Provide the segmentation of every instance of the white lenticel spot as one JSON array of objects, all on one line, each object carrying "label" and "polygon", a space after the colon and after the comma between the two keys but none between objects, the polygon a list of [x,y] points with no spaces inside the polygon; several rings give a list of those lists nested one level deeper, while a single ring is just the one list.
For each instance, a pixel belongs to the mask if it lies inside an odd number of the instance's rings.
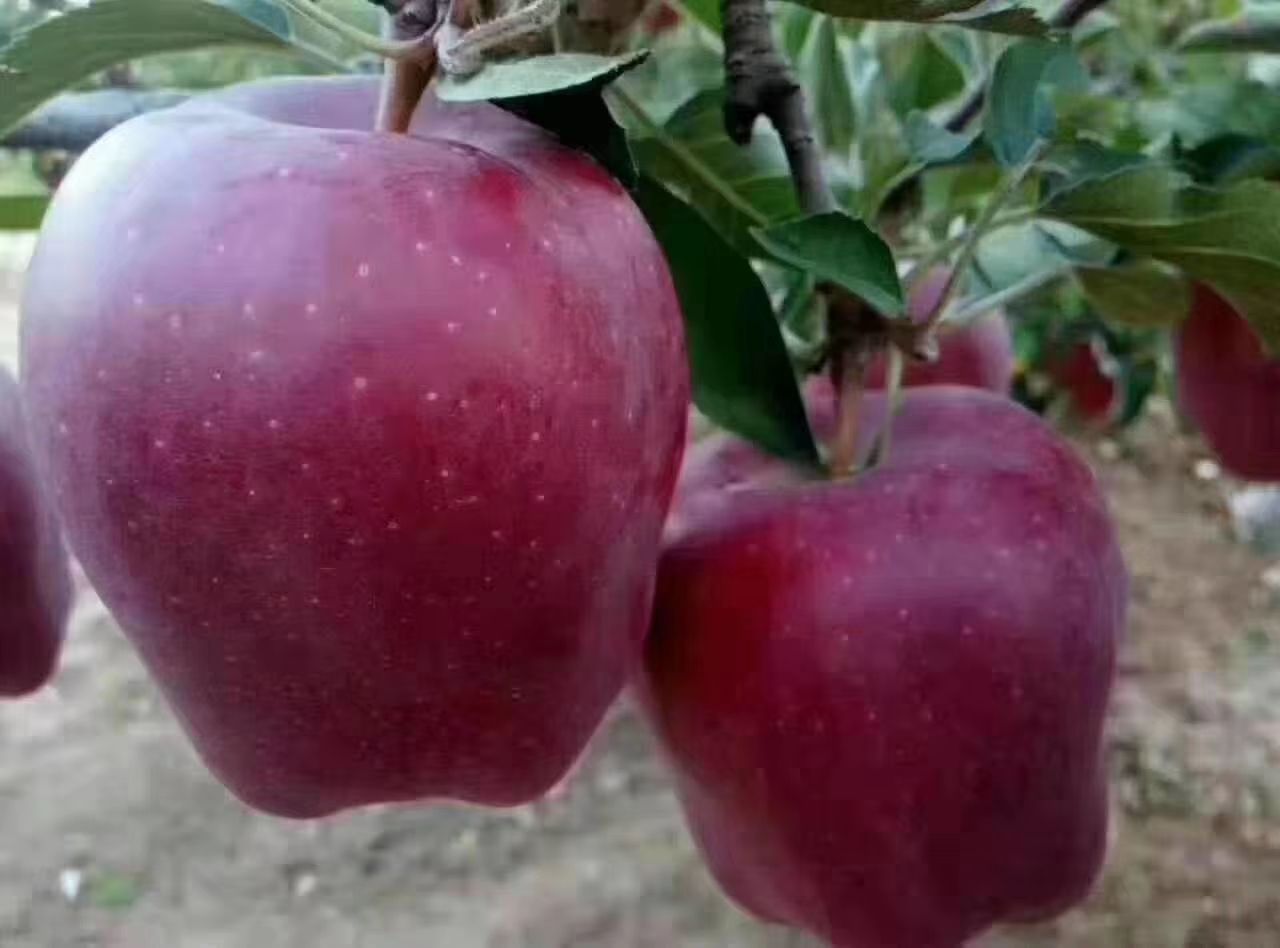
[{"label": "white lenticel spot", "polygon": [[288,167],[282,167],[277,170],[277,176],[286,179],[292,176],[292,169]]},{"label": "white lenticel spot", "polygon": [[434,402],[438,400],[439,396],[438,392],[432,391],[427,392],[425,397],[428,402]]},{"label": "white lenticel spot", "polygon": [[504,539],[504,535],[502,531],[498,530],[492,530],[491,533],[491,537],[496,541],[501,541]]},{"label": "white lenticel spot", "polygon": [[242,312],[245,318],[251,319],[254,317],[256,310],[254,304],[250,302],[245,302],[242,307]]},{"label": "white lenticel spot", "polygon": [[458,406],[460,410],[468,410],[470,402],[466,399],[462,399],[458,401]]},{"label": "white lenticel spot", "polygon": [[250,498],[257,498],[257,493],[256,489],[250,488],[247,493]]},{"label": "white lenticel spot", "polygon": [[145,303],[145,298],[142,294],[138,293],[133,296],[133,303],[135,307],[142,307]]},{"label": "white lenticel spot", "polygon": [[313,316],[317,314],[319,309],[318,305],[314,302],[308,302],[305,307],[305,311],[308,316]]},{"label": "white lenticel spot", "polygon": [[359,263],[357,270],[358,276],[362,278],[368,278],[371,272],[371,268],[370,264],[366,262]]},{"label": "white lenticel spot", "polygon": [[457,255],[450,255],[450,261],[452,265],[457,266],[461,266],[462,262],[461,258]]},{"label": "white lenticel spot", "polygon": [[268,428],[271,430],[278,430],[282,427],[281,422],[277,419],[269,419]]},{"label": "white lenticel spot", "polygon": [[487,282],[489,278],[489,272],[482,270],[478,272],[477,277],[478,281],[482,283]]},{"label": "white lenticel spot", "polygon": [[542,437],[541,433],[534,431],[536,432],[531,433],[530,438],[531,442],[537,443],[541,441]]},{"label": "white lenticel spot", "polygon": [[162,450],[166,448],[167,444],[165,440],[161,439],[155,439],[153,443],[156,448]]},{"label": "white lenticel spot", "polygon": [[415,251],[418,253],[425,253],[427,249],[427,242],[419,240],[415,244]]},{"label": "white lenticel spot", "polygon": [[899,609],[897,614],[899,619],[904,621],[908,619],[910,614],[908,609],[903,608]]},{"label": "white lenticel spot", "polygon": [[968,625],[964,625],[961,630],[962,636],[967,637],[972,637],[974,634],[974,629]]},{"label": "white lenticel spot", "polygon": [[444,468],[440,470],[439,475],[441,479],[448,480],[452,476],[452,472],[448,468]]},{"label": "white lenticel spot", "polygon": [[339,150],[337,153],[338,160],[344,162],[348,160],[350,156],[346,150]]},{"label": "white lenticel spot", "polygon": [[168,323],[171,330],[175,332],[181,331],[183,322],[181,314],[173,313],[168,318]]},{"label": "white lenticel spot", "polygon": [[58,431],[60,435],[66,437],[69,433],[69,426],[64,422],[58,424]]},{"label": "white lenticel spot", "polygon": [[309,472],[311,469],[311,462],[302,462],[301,467],[302,472]]},{"label": "white lenticel spot", "polygon": [[546,501],[546,495],[541,493],[535,494],[535,502],[542,503]]},{"label": "white lenticel spot", "polygon": [[398,522],[394,520],[387,523],[387,530],[393,532],[397,531],[401,528]]},{"label": "white lenticel spot", "polygon": [[212,378],[216,381],[220,381],[223,377],[223,373],[216,370],[212,372]]},{"label": "white lenticel spot", "polygon": [[460,327],[460,323],[452,321],[446,323],[446,328],[447,332],[451,333],[455,333],[459,331]]},{"label": "white lenticel spot", "polygon": [[357,391],[366,391],[369,383],[367,378],[362,376],[358,376],[353,379],[352,384]]},{"label": "white lenticel spot", "polygon": [[488,315],[491,317],[497,317],[499,313],[499,309],[495,306],[488,309]]},{"label": "white lenticel spot", "polygon": [[220,255],[225,254],[226,248],[225,243],[218,243],[215,248],[216,253]]},{"label": "white lenticel spot", "polygon": [[213,422],[209,419],[204,419],[202,422],[202,427],[206,430],[211,430],[213,427]]},{"label": "white lenticel spot", "polygon": [[600,425],[600,420],[597,418],[591,418],[590,424],[593,429],[598,429]]},{"label": "white lenticel spot", "polygon": [[127,530],[132,533],[136,533],[139,528],[137,521],[133,520],[129,520],[126,524]]}]

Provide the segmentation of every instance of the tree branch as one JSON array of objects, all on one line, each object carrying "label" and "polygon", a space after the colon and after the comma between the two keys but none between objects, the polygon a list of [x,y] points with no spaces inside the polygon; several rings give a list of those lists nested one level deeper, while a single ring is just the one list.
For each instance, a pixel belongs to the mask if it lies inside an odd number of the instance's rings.
[{"label": "tree branch", "polygon": [[727,90],[724,112],[726,130],[730,138],[741,146],[749,143],[756,120],[763,115],[770,121],[781,137],[800,205],[809,215],[834,211],[838,206],[826,176],[823,159],[808,111],[804,93],[791,67],[775,43],[769,11],[764,0],[723,0],[723,12]]},{"label": "tree branch", "polygon": [[[1050,20],[1050,26],[1056,29],[1067,30],[1072,29],[1091,13],[1105,5],[1109,0],[1065,0],[1064,4]],[[973,90],[965,101],[945,123],[947,129],[952,132],[961,132],[979,115],[985,103],[985,82]]]},{"label": "tree branch", "polygon": [[187,99],[188,93],[175,90],[158,90],[111,89],[62,95],[52,100],[0,140],[0,147],[10,149],[55,150],[80,152],[118,124],[143,113],[175,105]]}]

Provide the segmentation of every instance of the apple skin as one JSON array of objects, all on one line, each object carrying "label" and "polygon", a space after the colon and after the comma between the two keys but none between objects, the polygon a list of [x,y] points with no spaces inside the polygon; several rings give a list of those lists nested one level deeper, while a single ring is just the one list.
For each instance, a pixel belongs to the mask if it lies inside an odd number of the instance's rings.
[{"label": "apple skin", "polygon": [[[714,875],[732,898],[762,919],[802,928],[840,948],[952,948],[998,921],[1032,921],[1056,914],[1083,898],[1099,870],[1106,844],[1108,810],[1101,733],[1125,614],[1128,579],[1103,498],[1087,466],[1042,421],[1010,400],[971,388],[934,387],[905,393],[889,462],[851,481],[740,482],[717,503],[696,507],[664,553],[639,699],[672,764],[686,817]],[[884,417],[884,397],[871,395],[865,413],[872,428]]]},{"label": "apple skin", "polygon": [[1106,428],[1118,420],[1123,409],[1123,393],[1117,381],[1103,371],[1098,354],[1089,342],[1079,342],[1072,345],[1049,365],[1049,376],[1067,395],[1071,411],[1080,422],[1095,428]]},{"label": "apple skin", "polygon": [[[943,322],[939,332],[939,357],[933,362],[910,362],[904,368],[903,385],[909,387],[940,385],[966,385],[1006,394],[1010,392],[1015,372],[1016,361],[1011,330],[1002,310],[995,310],[959,328],[950,328]],[[913,288],[908,303],[908,313],[917,323],[926,320],[946,287],[950,272],[944,268],[934,268]],[[871,388],[884,388],[886,376],[886,360],[881,355],[869,367],[867,385]]]},{"label": "apple skin", "polygon": [[29,449],[18,384],[4,368],[0,366],[0,697],[13,698],[29,695],[47,683],[56,669],[73,597],[68,562],[55,515],[39,487]]},{"label": "apple skin", "polygon": [[25,385],[38,453],[89,578],[144,659],[207,765],[245,803],[284,817],[314,817],[362,804],[432,798],[511,806],[542,795],[568,770],[638,662],[650,612],[659,541],[682,451],[689,392],[679,307],[661,250],[623,189],[592,161],[494,107],[429,105],[413,139],[350,128],[374,115],[376,80],[271,81],[131,121],[106,136],[78,162],[52,206],[27,280],[22,337]]},{"label": "apple skin", "polygon": [[1280,481],[1280,358],[1268,357],[1256,332],[1228,302],[1204,284],[1196,286],[1191,313],[1178,330],[1175,341],[1178,395],[1185,412],[1199,427],[1224,468],[1239,477],[1256,482]]}]

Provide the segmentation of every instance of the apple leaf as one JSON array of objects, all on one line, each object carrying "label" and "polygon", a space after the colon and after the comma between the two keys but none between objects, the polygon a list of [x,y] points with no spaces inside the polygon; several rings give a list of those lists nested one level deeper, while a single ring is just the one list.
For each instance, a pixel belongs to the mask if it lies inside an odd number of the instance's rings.
[{"label": "apple leaf", "polygon": [[1022,163],[1038,142],[1052,137],[1057,122],[1049,93],[1052,87],[1082,88],[1087,86],[1087,76],[1080,61],[1069,46],[1037,41],[1026,41],[1010,46],[999,59],[991,81],[984,131],[990,147],[1002,165],[1012,167]]},{"label": "apple leaf", "polygon": [[683,309],[696,405],[707,417],[777,455],[810,464],[817,463],[818,453],[781,332],[765,287],[749,262],[718,234],[698,212],[647,175],[642,175],[636,199],[666,254]]},{"label": "apple leaf", "polygon": [[643,171],[684,195],[715,228],[742,254],[759,254],[759,248],[751,232],[751,228],[794,217],[800,213],[782,144],[771,128],[758,127],[749,145],[741,148],[728,138],[723,126],[723,89],[701,92],[676,111],[662,126],[638,127],[632,144]]},{"label": "apple leaf", "polygon": [[1190,286],[1184,276],[1177,270],[1153,260],[1145,259],[1111,267],[1081,267],[1076,272],[1086,296],[1103,320],[1115,326],[1135,328],[1168,328],[1176,325],[1188,315],[1191,301]]},{"label": "apple leaf", "polygon": [[862,298],[879,311],[894,315],[902,313],[904,308],[903,293],[890,247],[863,222],[840,211],[807,217],[756,230],[755,234],[762,247],[777,260],[803,270],[820,280],[834,282]]},{"label": "apple leaf", "polygon": [[[604,88],[618,76],[617,72],[602,71],[586,82],[552,91],[516,97],[498,98],[494,104],[548,130],[566,144],[591,155],[629,189],[633,189],[638,181],[636,164],[624,129],[618,124],[603,97]],[[629,58],[629,68],[642,64],[647,53]]]},{"label": "apple leaf", "polygon": [[50,200],[48,195],[0,195],[0,231],[22,231],[38,229]]},{"label": "apple leaf", "polygon": [[719,0],[684,0],[683,5],[684,9],[698,21],[711,30],[718,34],[722,31],[722,20]]},{"label": "apple leaf", "polygon": [[72,8],[18,33],[0,52],[0,134],[12,128],[45,101],[110,66],[144,56],[216,46],[246,45],[298,54],[325,68],[342,67],[327,55],[299,41],[284,10],[272,0],[98,0],[86,6]]},{"label": "apple leaf", "polygon": [[1199,182],[1219,185],[1250,178],[1280,178],[1280,147],[1254,136],[1235,133],[1228,133],[1215,137],[1180,155],[1178,160]]},{"label": "apple leaf", "polygon": [[1185,52],[1207,52],[1280,53],[1280,13],[1271,13],[1259,10],[1247,13],[1238,19],[1203,21],[1188,28],[1176,41],[1176,48]]},{"label": "apple leaf", "polygon": [[1280,188],[1266,181],[1248,180],[1220,190],[1191,185],[1186,176],[1166,165],[1150,164],[1084,183],[1062,193],[1047,204],[1044,213],[1101,236],[1138,255],[1152,257],[1182,269],[1193,278],[1210,284],[1250,321],[1270,350],[1280,351],[1280,296],[1275,291],[1280,282]]},{"label": "apple leaf", "polygon": [[794,0],[802,5],[833,16],[853,19],[945,24],[980,31],[1031,37],[1046,36],[1050,28],[1034,9],[1019,2],[993,2],[989,0]]},{"label": "apple leaf", "polygon": [[904,132],[913,162],[923,166],[949,162],[961,156],[971,148],[977,139],[979,132],[956,133],[934,123],[923,111],[913,111],[908,115],[904,127]]},{"label": "apple leaf", "polygon": [[824,146],[831,151],[847,154],[854,141],[856,108],[849,65],[853,50],[845,48],[831,17],[810,14],[813,20],[796,66],[807,87],[812,90],[812,111],[819,136]]},{"label": "apple leaf", "polygon": [[491,62],[475,75],[463,78],[448,75],[439,83],[438,94],[442,100],[465,102],[486,100],[523,99],[577,89],[600,89],[626,72],[640,65],[648,56],[646,50],[619,56],[605,56],[581,53],[558,53],[515,60]]}]

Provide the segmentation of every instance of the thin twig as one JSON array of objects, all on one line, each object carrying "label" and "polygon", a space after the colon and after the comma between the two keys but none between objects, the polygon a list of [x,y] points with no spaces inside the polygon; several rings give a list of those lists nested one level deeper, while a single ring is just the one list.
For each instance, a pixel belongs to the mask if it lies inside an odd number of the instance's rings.
[{"label": "thin twig", "polygon": [[440,26],[443,11],[436,0],[384,0],[379,4],[384,10],[381,31],[384,39],[399,43],[413,42],[419,44],[421,55],[415,59],[401,60],[388,59],[384,65],[384,76],[375,127],[382,132],[406,133],[422,96],[436,71],[437,55],[433,39]]}]

